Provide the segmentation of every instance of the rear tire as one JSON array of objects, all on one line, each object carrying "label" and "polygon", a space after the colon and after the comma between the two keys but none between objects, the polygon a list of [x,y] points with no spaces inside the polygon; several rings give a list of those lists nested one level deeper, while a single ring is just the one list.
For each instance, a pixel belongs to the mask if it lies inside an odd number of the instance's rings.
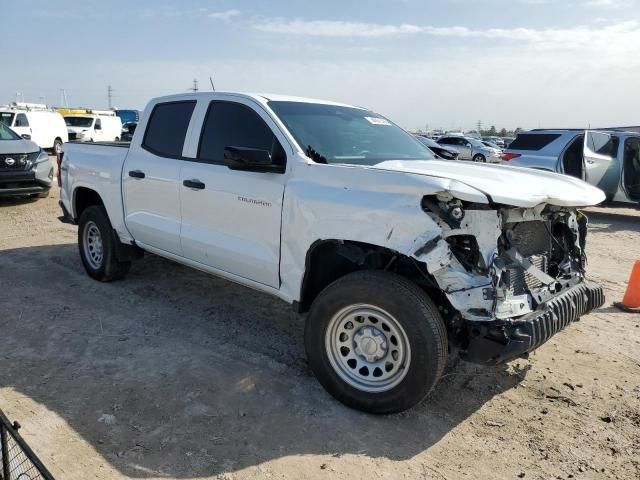
[{"label": "rear tire", "polygon": [[81,259],[87,274],[96,280],[104,282],[108,282],[124,278],[131,267],[131,261],[119,262],[116,255],[116,235],[112,228],[107,214],[103,206],[94,205],[85,209],[80,216],[78,232],[78,242]]},{"label": "rear tire", "polygon": [[321,384],[334,397],[348,406],[371,413],[390,413],[406,410],[421,402],[432,390],[442,374],[447,359],[447,336],[445,327],[436,307],[424,291],[404,277],[384,271],[360,271],[342,277],[323,290],[313,303],[305,327],[305,345],[310,366]]},{"label": "rear tire", "polygon": [[473,161],[476,162],[482,163],[486,163],[486,158],[484,155],[480,154],[477,154],[473,157]]}]

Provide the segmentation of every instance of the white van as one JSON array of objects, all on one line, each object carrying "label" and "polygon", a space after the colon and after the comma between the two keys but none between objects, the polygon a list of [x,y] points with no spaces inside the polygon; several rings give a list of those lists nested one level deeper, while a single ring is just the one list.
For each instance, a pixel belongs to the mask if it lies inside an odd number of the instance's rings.
[{"label": "white van", "polygon": [[59,113],[43,104],[36,104],[30,103],[18,102],[7,106],[0,106],[0,121],[9,127],[24,138],[32,141],[40,147],[44,149],[50,149],[57,153],[61,151],[63,143],[68,141],[67,127],[63,118]]},{"label": "white van", "polygon": [[67,127],[69,139],[77,141],[87,141],[91,142],[98,141],[119,141],[122,134],[122,123],[120,118],[112,111],[106,111],[86,110],[86,114],[72,114],[63,116]]}]

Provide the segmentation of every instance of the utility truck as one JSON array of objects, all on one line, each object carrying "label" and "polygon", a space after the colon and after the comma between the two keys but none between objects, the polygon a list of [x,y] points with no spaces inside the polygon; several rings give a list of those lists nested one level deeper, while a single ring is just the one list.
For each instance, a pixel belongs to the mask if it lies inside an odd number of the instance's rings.
[{"label": "utility truck", "polygon": [[66,218],[78,225],[79,256],[88,274],[99,282],[125,278],[133,260],[149,252],[281,298],[305,316],[305,345],[310,365],[321,384],[336,398],[354,408],[377,413],[396,412],[415,406],[434,388],[451,354],[472,362],[495,364],[526,355],[565,327],[604,303],[602,288],[585,277],[587,218],[578,208],[600,203],[606,197],[600,190],[580,180],[554,173],[495,165],[437,160],[423,144],[385,117],[361,107],[287,96],[213,92],[175,95],[150,101],[130,144],[67,143],[60,161],[61,205]]}]

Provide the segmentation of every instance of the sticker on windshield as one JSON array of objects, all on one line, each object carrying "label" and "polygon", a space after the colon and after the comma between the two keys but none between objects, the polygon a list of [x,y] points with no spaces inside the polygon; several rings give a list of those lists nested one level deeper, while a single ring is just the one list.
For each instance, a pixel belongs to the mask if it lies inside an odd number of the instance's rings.
[{"label": "sticker on windshield", "polygon": [[370,123],[376,125],[385,125],[390,126],[391,124],[389,121],[383,118],[377,117],[363,117]]}]

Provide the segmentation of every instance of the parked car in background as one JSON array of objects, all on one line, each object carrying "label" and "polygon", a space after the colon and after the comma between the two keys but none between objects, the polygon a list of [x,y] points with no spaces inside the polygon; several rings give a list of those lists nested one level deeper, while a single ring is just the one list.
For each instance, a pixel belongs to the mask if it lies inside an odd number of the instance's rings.
[{"label": "parked car in background", "polygon": [[508,148],[511,143],[512,142],[514,141],[516,137],[502,137],[504,144],[504,148]]},{"label": "parked car in background", "polygon": [[8,106],[0,107],[0,121],[9,127],[18,134],[36,143],[40,148],[52,150],[55,153],[59,153],[63,144],[68,141],[67,128],[63,118],[59,113],[43,104],[37,104],[20,102],[16,102]]},{"label": "parked car in background", "polygon": [[485,141],[490,142],[498,146],[498,148],[503,148],[504,146],[504,142],[502,137],[496,136],[483,136],[481,141]]},{"label": "parked car in background", "polygon": [[120,140],[124,142],[130,142],[132,139],[138,124],[138,122],[129,122],[122,125],[122,134]]},{"label": "parked car in background", "polygon": [[68,131],[69,140],[78,141],[87,141],[91,142],[98,141],[116,141],[120,140],[122,133],[122,123],[119,117],[112,111],[106,111],[88,110],[83,114],[73,114],[64,116]]},{"label": "parked car in background", "polygon": [[377,413],[397,412],[416,405],[435,387],[451,354],[483,364],[503,363],[533,350],[564,328],[604,302],[602,287],[585,279],[587,220],[577,209],[603,200],[603,192],[581,181],[554,173],[464,162],[440,161],[411,135],[373,111],[344,104],[286,96],[201,91],[153,99],[146,108],[130,145],[67,143],[60,162],[61,204],[65,217],[78,225],[79,256],[88,275],[101,282],[125,278],[133,260],[147,251],[278,297],[300,312],[306,312],[304,340],[310,367],[327,391],[350,407]]},{"label": "parked car in background", "polygon": [[496,148],[492,148],[485,145],[479,140],[474,138],[454,135],[454,136],[447,135],[438,139],[437,143],[454,148],[458,151],[460,160],[470,160],[481,163],[500,163],[502,150]]},{"label": "parked car in background", "polygon": [[563,173],[583,180],[603,190],[608,200],[636,204],[640,203],[640,133],[634,132],[602,131],[568,129],[548,130],[538,129],[519,134],[503,155],[503,160],[513,166],[527,167]]},{"label": "parked car in background", "polygon": [[503,149],[496,144],[491,141],[483,140],[480,141],[486,146],[490,148],[498,150],[502,150]]},{"label": "parked car in background", "polygon": [[0,197],[13,196],[32,196],[47,197],[53,181],[53,165],[46,152],[34,142],[23,138],[0,121]]},{"label": "parked car in background", "polygon": [[438,144],[437,142],[423,135],[414,135],[422,144],[428,148],[438,157],[447,160],[457,160],[459,155],[457,150],[453,148]]},{"label": "parked car in background", "polygon": [[123,125],[129,123],[137,123],[139,120],[139,111],[135,110],[115,109],[115,113],[120,119]]}]

